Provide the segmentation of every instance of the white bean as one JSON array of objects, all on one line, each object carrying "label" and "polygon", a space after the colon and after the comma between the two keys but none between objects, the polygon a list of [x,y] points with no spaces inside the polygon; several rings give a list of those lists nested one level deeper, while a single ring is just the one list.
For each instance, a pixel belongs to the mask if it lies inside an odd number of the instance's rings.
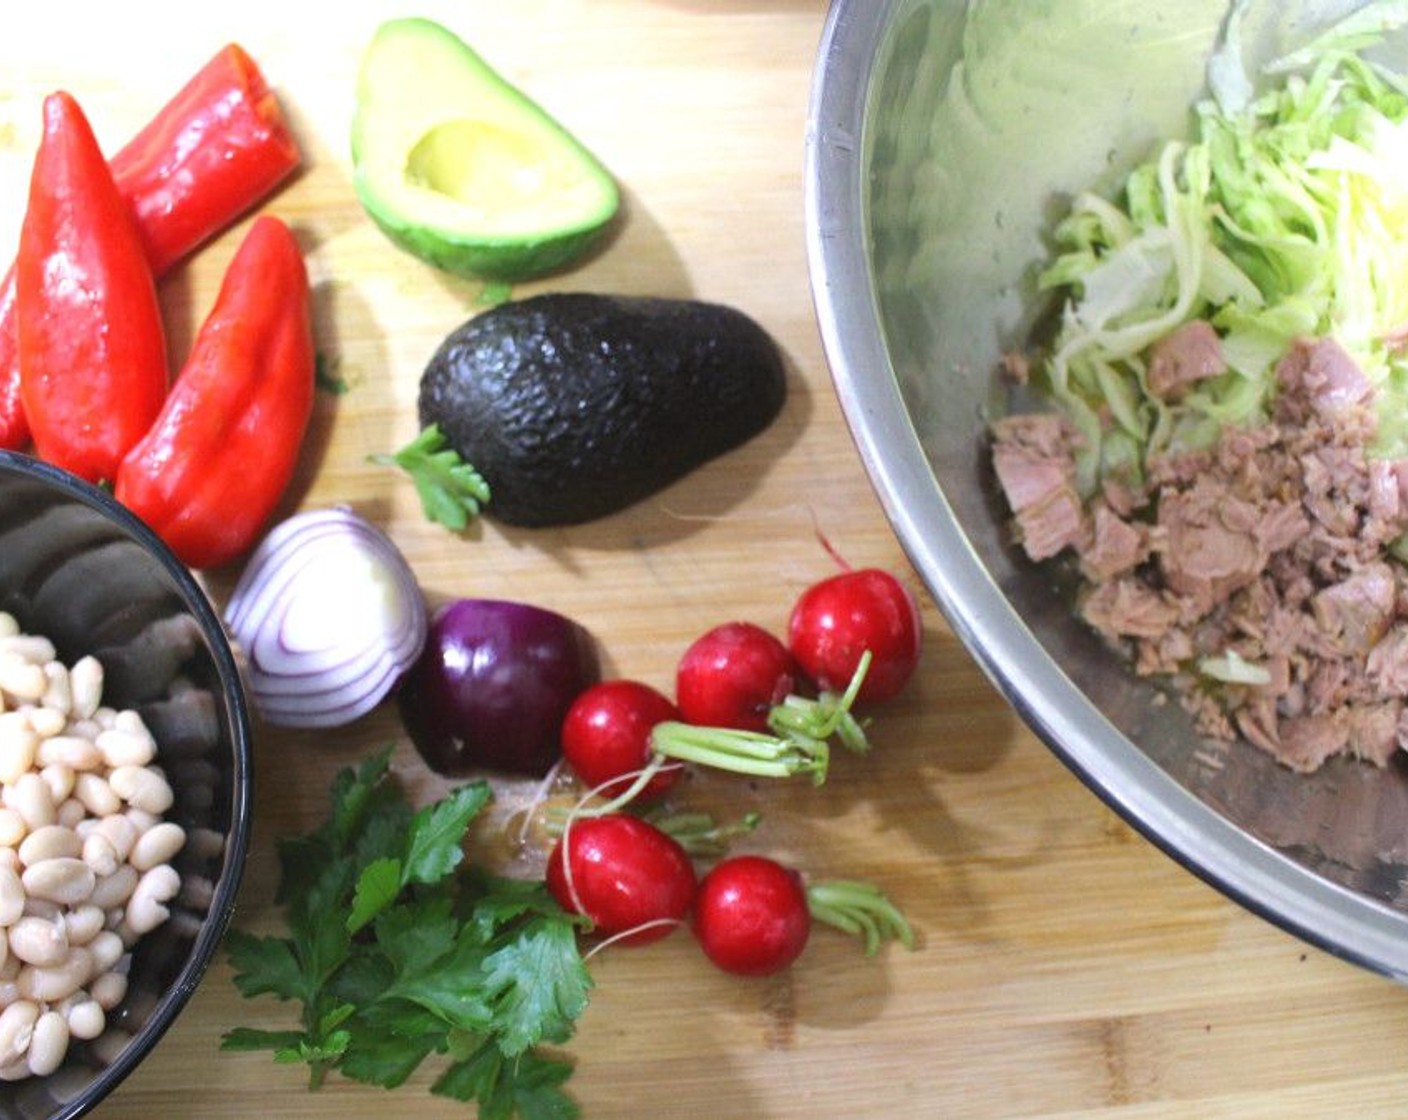
[{"label": "white bean", "polygon": [[157,751],[155,741],[144,726],[139,730],[130,730],[119,725],[99,733],[94,744],[101,753],[104,760],[109,767],[131,766],[146,766],[155,759]]},{"label": "white bean", "polygon": [[8,937],[9,950],[14,957],[28,965],[47,967],[59,964],[68,956],[69,948],[66,928],[62,920],[56,921],[34,916],[21,917],[9,930]]},{"label": "white bean", "polygon": [[130,949],[140,936],[171,918],[170,905],[182,892],[183,880],[171,863],[192,840],[181,826],[163,819],[175,800],[170,778],[158,763],[159,745],[139,712],[103,703],[104,669],[91,655],[65,667],[49,638],[25,633],[11,614],[0,612],[0,1081],[47,1075],[59,1069],[73,1037],[90,1042],[95,1052],[124,1046],[131,1034],[108,1026],[108,1016],[127,996]]},{"label": "white bean", "polygon": [[112,843],[107,836],[99,832],[92,832],[83,840],[82,858],[100,879],[112,875],[120,865],[121,861]]},{"label": "white bean", "polygon": [[7,807],[0,807],[0,846],[16,848],[26,834],[28,829],[23,817],[14,809]]},{"label": "white bean", "polygon": [[152,768],[143,766],[117,766],[110,771],[109,780],[114,792],[125,802],[140,811],[158,816],[170,809],[174,801],[173,793],[164,776]]},{"label": "white bean", "polygon": [[101,930],[92,940],[87,947],[91,955],[95,973],[103,973],[115,970],[126,953],[127,949],[120,934],[111,930]]},{"label": "white bean", "polygon": [[101,908],[89,904],[85,904],[69,910],[62,915],[68,941],[72,945],[86,945],[97,957],[97,952],[91,944],[103,930],[105,915]]},{"label": "white bean", "polygon": [[36,1076],[46,1076],[59,1068],[67,1052],[70,1036],[70,1030],[67,1018],[57,1011],[52,1010],[41,1013],[34,1026],[30,1043],[27,1062],[30,1073]]},{"label": "white bean", "polygon": [[25,998],[41,1003],[54,1003],[76,993],[92,977],[92,962],[90,953],[84,947],[70,947],[68,955],[57,965],[46,967],[27,965],[21,970],[16,982],[20,991]]},{"label": "white bean", "polygon": [[27,717],[32,728],[43,740],[61,734],[67,726],[67,709],[54,706],[46,695],[41,705],[27,710]]},{"label": "white bean", "polygon": [[130,806],[120,814],[133,826],[136,835],[140,835],[153,827],[162,819],[159,814]]},{"label": "white bean", "polygon": [[88,986],[89,993],[94,1001],[105,1011],[111,1011],[118,1006],[125,997],[128,987],[128,978],[118,971],[110,971],[97,976]]},{"label": "white bean", "polygon": [[111,842],[120,860],[126,860],[141,831],[133,821],[120,812],[114,812],[98,822],[97,831]]},{"label": "white bean", "polygon": [[58,806],[70,797],[73,791],[76,775],[72,768],[58,764],[50,764],[40,769],[39,774],[47,786],[54,809],[54,816],[57,820]]},{"label": "white bean", "polygon": [[94,817],[103,817],[120,812],[122,805],[121,800],[113,790],[107,779],[97,773],[79,771],[76,775],[73,795]]},{"label": "white bean", "polygon": [[22,775],[11,784],[5,786],[0,796],[4,804],[15,810],[23,819],[26,826],[31,829],[55,823],[55,805],[45,780],[36,772],[31,771]]},{"label": "white bean", "polygon": [[22,884],[29,895],[65,906],[75,906],[88,900],[93,893],[97,878],[93,870],[82,859],[74,857],[60,857],[42,861],[27,868],[21,875]]},{"label": "white bean", "polygon": [[141,877],[128,902],[125,915],[125,922],[135,934],[140,935],[148,932],[165,922],[169,916],[169,910],[165,903],[176,897],[180,888],[180,875],[169,865],[163,864],[146,871]]},{"label": "white bean", "polygon": [[69,796],[56,807],[56,823],[66,828],[75,830],[79,824],[88,819],[88,811],[85,806],[73,796]]},{"label": "white bean", "polygon": [[26,900],[23,885],[16,870],[8,867],[0,867],[0,927],[10,927],[21,918]]},{"label": "white bean", "polygon": [[20,845],[18,851],[21,862],[27,867],[39,862],[60,857],[76,858],[81,854],[82,844],[76,832],[69,828],[55,824],[39,828],[29,833]]},{"label": "white bean", "polygon": [[53,764],[65,765],[76,771],[94,771],[104,763],[104,754],[92,739],[80,735],[66,734],[55,734],[41,740],[38,746],[35,760],[41,767]]},{"label": "white bean", "polygon": [[57,651],[52,641],[40,635],[19,633],[0,637],[0,655],[11,657],[40,666],[57,658]]},{"label": "white bean", "polygon": [[101,702],[104,683],[104,671],[102,665],[95,657],[85,656],[76,661],[70,669],[69,675],[72,703],[71,714],[78,719],[93,718]]},{"label": "white bean", "polygon": [[102,729],[93,716],[81,719],[71,719],[66,726],[66,733],[94,741]]},{"label": "white bean", "polygon": [[72,1002],[67,1011],[67,1021],[71,1037],[83,1040],[91,1040],[98,1037],[106,1027],[106,1015],[101,1005],[91,997]]},{"label": "white bean", "polygon": [[128,860],[139,871],[146,872],[159,864],[168,863],[177,855],[184,845],[186,837],[184,829],[173,822],[162,821],[156,824],[140,836],[133,845]]},{"label": "white bean", "polygon": [[27,999],[21,999],[0,1011],[0,1062],[9,1062],[24,1055],[30,1044],[35,1023],[39,1016],[40,1010],[37,1004]]},{"label": "white bean", "polygon": [[41,918],[51,921],[55,921],[61,918],[62,910],[57,903],[26,894],[23,916]]},{"label": "white bean", "polygon": [[40,711],[56,713],[65,723],[71,710],[72,702],[68,668],[55,659],[46,663],[43,667],[47,683],[46,689],[40,700]]},{"label": "white bean", "polygon": [[26,713],[19,711],[10,711],[0,714],[0,781],[8,784],[16,781],[33,767],[41,739],[32,726]]},{"label": "white bean", "polygon": [[39,701],[49,685],[41,663],[38,664],[10,651],[0,653],[0,690],[19,701]]},{"label": "white bean", "polygon": [[135,889],[139,879],[139,873],[129,865],[123,863],[111,874],[98,879],[88,899],[90,903],[106,911],[119,907],[124,907]]}]

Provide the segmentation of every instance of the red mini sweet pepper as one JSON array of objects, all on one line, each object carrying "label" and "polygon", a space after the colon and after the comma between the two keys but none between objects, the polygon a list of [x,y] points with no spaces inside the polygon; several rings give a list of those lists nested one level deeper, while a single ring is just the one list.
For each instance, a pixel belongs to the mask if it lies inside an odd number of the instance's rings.
[{"label": "red mini sweet pepper", "polygon": [[[188,253],[255,205],[293,172],[301,160],[298,146],[276,99],[258,66],[238,44],[228,44],[214,55],[130,142],[110,159],[113,177],[134,215],[150,268],[158,278]],[[0,448],[21,449],[29,442],[29,428],[20,396],[14,271],[11,267],[0,284]]]},{"label": "red mini sweet pepper", "polygon": [[91,128],[76,100],[60,91],[44,99],[42,137],[35,160],[15,268],[17,328],[21,396],[38,456],[93,482],[112,481],[123,456],[144,435],[162,406],[168,383],[164,330],[153,277],[129,207],[121,196]]},{"label": "red mini sweet pepper", "polygon": [[190,354],[150,432],[126,455],[116,476],[115,497],[149,525],[192,568],[215,567],[235,559],[252,545],[292,479],[314,401],[315,360],[307,273],[299,246],[286,224],[271,215],[261,215],[254,222],[227,269],[214,306],[198,332]]}]

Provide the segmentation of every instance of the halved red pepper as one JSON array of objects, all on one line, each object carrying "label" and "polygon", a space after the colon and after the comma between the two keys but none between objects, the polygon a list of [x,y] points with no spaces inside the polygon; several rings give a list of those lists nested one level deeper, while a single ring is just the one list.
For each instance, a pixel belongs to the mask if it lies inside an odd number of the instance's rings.
[{"label": "halved red pepper", "polygon": [[38,456],[93,482],[112,480],[125,453],[143,436],[162,407],[168,384],[164,329],[153,277],[128,204],[121,196],[86,117],[73,97],[60,91],[45,98],[43,134],[34,164],[15,268],[17,329],[21,396]]},{"label": "halved red pepper", "polygon": [[230,43],[214,56],[170,102],[112,159],[114,177],[135,214],[153,273],[161,275],[203,241],[232,222],[286,178],[299,165],[300,153],[276,98],[256,64],[240,46]]},{"label": "halved red pepper", "polygon": [[230,562],[250,547],[272,514],[292,478],[313,406],[315,365],[308,280],[302,253],[286,224],[271,215],[261,215],[253,223],[226,272],[216,303],[199,330],[191,352],[150,432],[126,455],[116,476],[115,498],[144,520],[192,568],[208,568]]},{"label": "halved red pepper", "polygon": [[[228,44],[215,54],[126,146],[110,160],[114,180],[135,216],[151,270],[158,277],[179,260],[263,199],[300,164],[300,152],[275,96],[256,64],[238,44]],[[15,303],[14,268],[0,281],[0,448],[19,449],[28,444],[29,428],[20,398]]]}]

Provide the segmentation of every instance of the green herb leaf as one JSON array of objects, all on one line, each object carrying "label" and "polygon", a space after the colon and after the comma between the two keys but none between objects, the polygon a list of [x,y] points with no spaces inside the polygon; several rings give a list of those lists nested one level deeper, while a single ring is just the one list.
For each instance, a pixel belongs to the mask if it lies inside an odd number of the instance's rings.
[{"label": "green herb leaf", "polygon": [[571,1064],[530,1053],[508,1061],[496,1048],[486,1044],[471,1055],[448,1068],[432,1087],[432,1093],[461,1101],[478,1103],[480,1120],[507,1120],[514,1115],[524,1120],[576,1120],[581,1110],[560,1088],[571,1074]]},{"label": "green herb leaf", "polygon": [[498,1024],[500,1050],[513,1057],[542,1042],[563,1042],[572,1034],[573,1022],[584,1012],[591,983],[586,968],[573,950],[576,930],[562,922],[536,917],[510,942],[487,957],[484,963],[484,985]]},{"label": "green herb leaf", "polygon": [[404,881],[428,884],[434,883],[453,872],[463,859],[463,842],[469,826],[491,799],[491,791],[486,781],[479,781],[460,788],[444,800],[417,813],[412,823],[404,870]]},{"label": "green herb leaf", "polygon": [[234,982],[245,997],[268,994],[284,1000],[309,1000],[311,994],[292,942],[286,939],[273,937],[257,937],[239,929],[232,929],[227,932],[225,944],[235,974]]},{"label": "green herb leaf", "polygon": [[402,886],[402,865],[398,859],[387,857],[375,860],[364,868],[357,881],[352,910],[348,915],[346,924],[349,931],[354,934],[394,901]]},{"label": "green herb leaf", "polygon": [[462,531],[490,499],[490,489],[485,479],[450,446],[437,425],[431,424],[406,446],[393,454],[371,455],[371,461],[383,465],[397,466],[409,474],[415,486],[427,519],[455,531]]},{"label": "green herb leaf", "polygon": [[245,997],[269,995],[301,1004],[300,1029],[271,1031],[238,1028],[223,1036],[224,1050],[270,1050],[277,1062],[307,1064],[314,1089],[329,1071],[390,1089],[401,1085],[429,1058],[443,1056],[448,1064],[432,1091],[478,1103],[483,1117],[559,1120],[578,1115],[562,1088],[571,1064],[542,1056],[535,1047],[567,1041],[586,1005],[590,980],[575,937],[577,919],[561,910],[541,882],[513,882],[485,874],[465,862],[464,843],[468,828],[492,796],[486,782],[470,783],[416,811],[390,776],[388,747],[333,780],[329,818],[313,832],[279,839],[281,875],[278,893],[289,926],[288,937],[260,937],[235,929],[226,938],[236,986]]},{"label": "green herb leaf", "polygon": [[361,1024],[363,1029],[353,1036],[338,1067],[343,1074],[353,1080],[390,1089],[402,1085],[439,1046],[435,1035],[408,1036],[391,1029],[376,1031],[366,1030],[366,1024]]}]

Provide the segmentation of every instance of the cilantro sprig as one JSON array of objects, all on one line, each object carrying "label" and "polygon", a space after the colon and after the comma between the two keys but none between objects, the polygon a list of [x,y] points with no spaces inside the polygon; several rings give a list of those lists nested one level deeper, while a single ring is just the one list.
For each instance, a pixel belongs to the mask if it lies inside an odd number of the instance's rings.
[{"label": "cilantro sprig", "polygon": [[587,1004],[591,981],[578,948],[575,920],[557,905],[540,882],[512,881],[490,875],[464,862],[466,830],[492,797],[487,782],[470,782],[425,808],[414,810],[389,775],[390,746],[334,779],[329,817],[312,833],[281,839],[278,848],[281,876],[276,898],[287,921],[287,936],[258,936],[234,928],[225,940],[239,992],[249,998],[267,995],[302,1005],[296,1030],[235,1028],[223,1036],[223,1050],[272,1051],[276,1062],[307,1063],[313,1089],[333,1070],[356,1081],[392,1088],[402,1085],[431,1056],[443,1058],[445,1066],[430,1088],[434,1094],[477,1104],[481,1120],[570,1120],[579,1111],[563,1087],[572,1070],[571,1062],[545,1049],[567,1042]]},{"label": "cilantro sprig", "polygon": [[490,489],[484,477],[452,447],[436,424],[429,424],[411,441],[395,453],[371,455],[371,462],[399,467],[411,477],[427,518],[454,531],[464,530],[471,520],[477,517],[490,499]]}]

